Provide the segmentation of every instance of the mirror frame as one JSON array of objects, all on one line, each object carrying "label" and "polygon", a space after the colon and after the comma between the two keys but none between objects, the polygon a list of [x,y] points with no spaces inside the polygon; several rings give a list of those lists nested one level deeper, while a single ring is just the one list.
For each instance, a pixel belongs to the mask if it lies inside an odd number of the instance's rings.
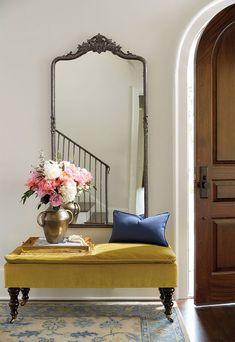
[{"label": "mirror frame", "polygon": [[[146,91],[147,77],[147,71],[146,62],[144,58],[140,56],[133,54],[129,51],[125,52],[121,49],[123,48],[115,42],[98,33],[98,34],[89,39],[81,44],[78,45],[76,53],[71,51],[65,55],[59,56],[54,59],[51,64],[51,131],[51,156],[52,160],[56,159],[56,143],[55,138],[56,124],[55,101],[55,67],[57,62],[65,60],[71,60],[76,59],[87,53],[91,51],[95,52],[99,54],[104,52],[109,51],[121,58],[129,60],[135,60],[140,61],[143,65],[143,84],[144,106],[144,117],[143,121],[144,135],[144,209],[145,207],[144,213],[145,217],[148,217],[148,123]],[[107,225],[107,227],[111,225]]]}]

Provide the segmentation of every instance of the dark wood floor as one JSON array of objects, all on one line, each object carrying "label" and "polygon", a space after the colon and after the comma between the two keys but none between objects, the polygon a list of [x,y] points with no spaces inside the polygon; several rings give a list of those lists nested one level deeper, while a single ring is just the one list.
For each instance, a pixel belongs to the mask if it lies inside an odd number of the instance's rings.
[{"label": "dark wood floor", "polygon": [[184,323],[189,334],[191,342],[235,342],[235,305],[212,306],[208,307],[195,307],[194,304],[193,299],[189,299],[185,300],[178,300],[177,303],[183,318]]}]

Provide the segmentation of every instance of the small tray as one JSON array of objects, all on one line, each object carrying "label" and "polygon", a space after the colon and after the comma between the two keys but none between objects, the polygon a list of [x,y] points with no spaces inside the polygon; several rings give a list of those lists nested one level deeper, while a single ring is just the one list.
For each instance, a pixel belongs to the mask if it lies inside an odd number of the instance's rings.
[{"label": "small tray", "polygon": [[65,240],[65,242],[56,244],[51,244],[47,242],[45,238],[37,237],[30,237],[29,239],[22,243],[21,248],[21,253],[31,253],[29,254],[36,253],[75,253],[88,252],[92,250],[93,245],[90,238],[84,238],[84,239],[87,244],[88,245],[82,245],[78,243],[70,242]]}]

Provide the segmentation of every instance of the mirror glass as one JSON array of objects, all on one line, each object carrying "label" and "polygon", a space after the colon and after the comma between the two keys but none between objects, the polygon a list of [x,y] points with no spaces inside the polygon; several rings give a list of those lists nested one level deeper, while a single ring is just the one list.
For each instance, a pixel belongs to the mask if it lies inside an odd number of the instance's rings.
[{"label": "mirror glass", "polygon": [[144,114],[143,63],[139,60],[121,58],[109,51],[100,54],[90,51],[76,59],[57,61],[55,65],[55,79],[54,87],[55,95],[54,104],[56,128],[55,147],[57,156],[62,159],[70,160],[80,167],[84,167],[92,173],[94,189],[90,192],[79,196],[77,200],[82,210],[73,224],[106,223],[112,223],[112,212],[116,209],[132,213],[144,214],[144,130],[143,126]]}]

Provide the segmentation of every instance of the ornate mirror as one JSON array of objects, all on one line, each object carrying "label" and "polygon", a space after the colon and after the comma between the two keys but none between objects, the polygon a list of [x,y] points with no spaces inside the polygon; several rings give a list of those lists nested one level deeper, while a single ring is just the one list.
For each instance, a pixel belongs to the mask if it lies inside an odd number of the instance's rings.
[{"label": "ornate mirror", "polygon": [[57,57],[53,61],[51,67],[51,137],[52,159],[68,160],[92,172],[94,188],[89,192],[82,194],[77,198],[81,211],[71,227],[78,227],[84,225],[104,227],[112,225],[112,213],[114,209],[140,214],[148,215],[147,145],[146,81],[146,63],[144,58],[128,52],[123,52],[122,48],[110,39],[99,34],[78,46],[76,53],[70,52],[66,55]]}]

